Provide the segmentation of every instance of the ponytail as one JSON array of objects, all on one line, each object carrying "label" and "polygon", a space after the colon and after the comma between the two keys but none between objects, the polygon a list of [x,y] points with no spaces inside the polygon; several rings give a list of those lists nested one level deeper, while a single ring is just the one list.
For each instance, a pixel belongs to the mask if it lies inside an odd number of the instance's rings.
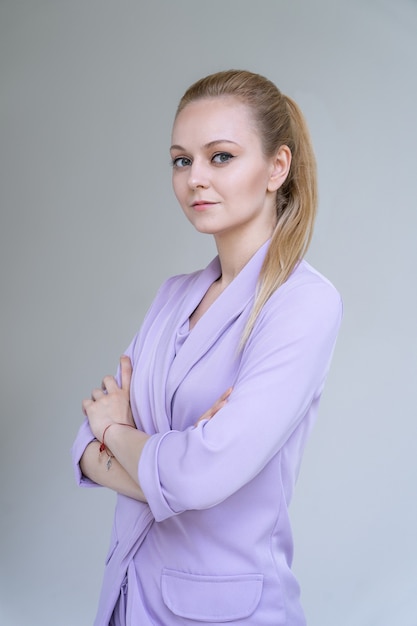
[{"label": "ponytail", "polygon": [[258,289],[253,308],[242,337],[241,346],[245,344],[264,305],[271,296],[288,278],[307,250],[311,240],[317,209],[318,200],[316,162],[306,122],[297,104],[287,96],[283,96],[287,106],[289,122],[289,135],[281,141],[281,145],[286,145],[290,148],[292,156],[291,166],[287,179],[277,193],[277,222],[259,276]]}]

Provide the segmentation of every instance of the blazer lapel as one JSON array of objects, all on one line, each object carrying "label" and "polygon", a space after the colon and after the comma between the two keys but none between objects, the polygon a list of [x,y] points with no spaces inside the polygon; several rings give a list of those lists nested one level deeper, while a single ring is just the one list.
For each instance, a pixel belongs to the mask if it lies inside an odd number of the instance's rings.
[{"label": "blazer lapel", "polygon": [[186,321],[197,306],[210,286],[220,275],[220,264],[217,256],[204,270],[187,276],[179,288],[172,297],[168,299],[155,318],[141,348],[146,356],[146,367],[150,376],[144,376],[139,364],[139,369],[135,383],[138,399],[137,414],[141,416],[140,420],[146,432],[165,432],[171,428],[171,406],[170,395],[167,388],[172,368],[177,359],[175,352],[175,344],[177,332]]},{"label": "blazer lapel", "polygon": [[[255,254],[232,282],[203,315],[190,333],[172,364],[167,378],[166,397],[166,406],[170,407],[172,398],[176,390],[192,367],[217,341],[224,332],[242,313],[253,301],[255,294],[259,275],[269,242],[266,242]],[[210,265],[212,271],[207,274],[203,271],[201,283],[190,298],[190,304],[185,308],[181,317],[183,323],[188,318],[198,305],[209,287],[220,275],[220,265],[218,259],[214,259],[217,263],[217,271],[213,271],[213,261]],[[179,326],[173,329],[175,341],[175,334]]]}]

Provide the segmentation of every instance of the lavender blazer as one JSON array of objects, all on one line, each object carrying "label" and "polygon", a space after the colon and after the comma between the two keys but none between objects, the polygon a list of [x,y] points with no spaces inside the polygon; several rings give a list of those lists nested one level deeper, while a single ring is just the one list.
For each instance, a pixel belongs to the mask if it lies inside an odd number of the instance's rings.
[{"label": "lavender blazer", "polygon": [[[227,623],[263,626],[303,626],[305,621],[299,600],[299,587],[291,570],[292,540],[288,509],[306,440],[314,422],[343,312],[340,297],[334,287],[305,261],[301,262],[284,285],[274,293],[260,314],[250,338],[241,352],[238,347],[253,301],[258,276],[267,248],[265,243],[189,333],[188,319],[213,281],[220,276],[220,263],[216,257],[205,270],[171,278],[161,288],[128,352],[134,366],[130,401],[137,426],[152,435],[146,444],[138,468],[138,476],[149,505],[118,495],[111,542],[95,626],[106,626],[115,608],[123,613],[120,623],[164,626]],[[81,475],[78,463],[85,447],[94,438],[86,421],[81,427],[73,447],[73,458],[79,484],[93,486]],[[211,420],[192,425],[230,385],[234,389],[226,406]]]}]

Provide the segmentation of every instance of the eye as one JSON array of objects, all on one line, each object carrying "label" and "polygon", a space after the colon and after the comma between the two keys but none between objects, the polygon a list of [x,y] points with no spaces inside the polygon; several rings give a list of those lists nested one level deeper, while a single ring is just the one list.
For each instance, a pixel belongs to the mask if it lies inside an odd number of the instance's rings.
[{"label": "eye", "polygon": [[191,161],[192,160],[187,157],[177,157],[173,158],[171,163],[174,168],[181,168],[186,167],[191,165]]},{"label": "eye", "polygon": [[212,162],[216,163],[217,164],[221,164],[225,163],[234,158],[235,157],[231,154],[227,152],[220,152],[215,154],[212,158]]}]

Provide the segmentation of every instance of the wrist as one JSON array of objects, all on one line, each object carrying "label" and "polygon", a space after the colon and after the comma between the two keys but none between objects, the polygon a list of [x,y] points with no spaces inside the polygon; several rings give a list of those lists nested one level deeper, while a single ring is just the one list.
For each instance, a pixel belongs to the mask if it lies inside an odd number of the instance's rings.
[{"label": "wrist", "polygon": [[136,428],[130,424],[122,423],[112,422],[105,427],[101,438],[101,442],[99,448],[99,459],[102,453],[106,452],[107,457],[107,461],[106,465],[107,471],[111,469],[112,463],[112,459],[115,457],[111,450],[108,446],[106,442],[106,436],[107,432],[111,427],[120,426],[126,426],[132,428]]},{"label": "wrist", "polygon": [[108,449],[108,446],[106,442],[106,438],[109,429],[112,427],[124,427],[135,428],[134,426],[126,423],[112,422],[106,426],[103,431],[100,442],[100,452],[102,452],[107,449]]}]

